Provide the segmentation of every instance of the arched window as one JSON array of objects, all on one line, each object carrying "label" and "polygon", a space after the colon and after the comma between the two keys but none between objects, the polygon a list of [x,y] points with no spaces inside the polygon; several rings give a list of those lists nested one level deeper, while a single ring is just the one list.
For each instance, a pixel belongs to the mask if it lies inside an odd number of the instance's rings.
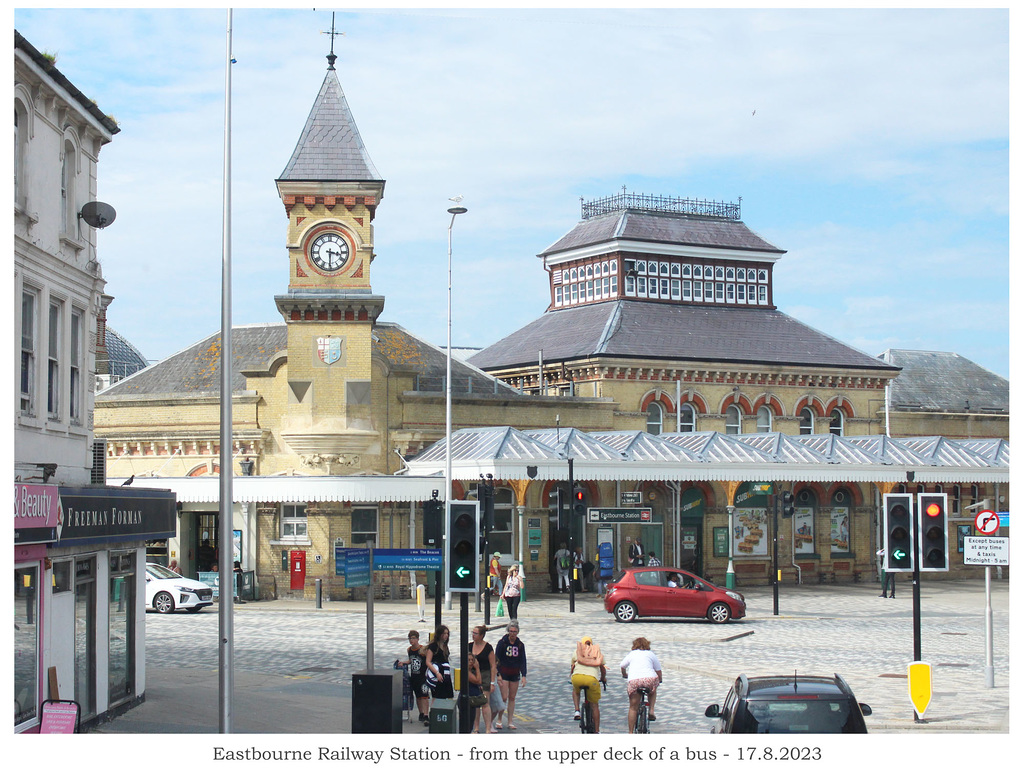
[{"label": "arched window", "polygon": [[738,405],[732,404],[726,409],[726,434],[735,435],[740,434],[742,429],[741,415],[741,411]]},{"label": "arched window", "polygon": [[757,433],[768,433],[772,432],[773,424],[773,417],[771,409],[767,405],[763,405],[758,409],[757,416]]},{"label": "arched window", "polygon": [[813,411],[808,407],[806,407],[801,410],[799,417],[799,431],[800,435],[809,435],[814,434],[814,424],[815,420]]},{"label": "arched window", "polygon": [[829,430],[831,434],[842,436],[844,432],[844,421],[845,419],[842,410],[837,408],[832,411],[830,415],[830,426]]},{"label": "arched window", "polygon": [[661,435],[663,427],[664,410],[659,402],[655,401],[649,404],[647,411],[647,425],[646,429],[648,433],[655,435]]},{"label": "arched window", "polygon": [[679,431],[684,433],[695,432],[696,428],[697,412],[695,406],[691,403],[685,403],[680,407]]},{"label": "arched window", "polygon": [[61,178],[61,234],[67,235],[72,234],[73,229],[76,225],[75,211],[76,194],[75,189],[77,164],[76,163],[76,151],[74,145],[68,140],[65,144]]}]

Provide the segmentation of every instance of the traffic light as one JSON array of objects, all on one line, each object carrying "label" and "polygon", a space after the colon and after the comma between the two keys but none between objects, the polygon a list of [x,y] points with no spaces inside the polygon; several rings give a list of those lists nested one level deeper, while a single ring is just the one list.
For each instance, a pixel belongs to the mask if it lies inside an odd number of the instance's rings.
[{"label": "traffic light", "polygon": [[782,512],[785,519],[793,516],[795,511],[794,498],[794,494],[790,491],[785,491],[781,494],[782,502]]},{"label": "traffic light", "polygon": [[477,592],[479,580],[478,546],[480,529],[479,508],[478,501],[454,501],[450,503],[445,540],[445,555],[448,572],[448,582],[447,589],[452,592]]},{"label": "traffic light", "polygon": [[577,484],[574,486],[572,500],[574,514],[578,517],[585,517],[587,509],[587,499],[585,489]]},{"label": "traffic light", "polygon": [[948,571],[947,504],[947,497],[945,493],[922,494],[918,494],[918,536],[919,566],[921,571]]},{"label": "traffic light", "polygon": [[443,533],[443,522],[442,518],[444,509],[444,504],[435,498],[423,503],[424,520],[423,521],[423,533],[424,543],[427,547],[438,548],[441,544]]},{"label": "traffic light", "polygon": [[912,516],[913,498],[911,494],[885,494],[883,510],[884,569],[889,572],[908,571],[913,570],[913,558],[914,546],[912,534]]}]

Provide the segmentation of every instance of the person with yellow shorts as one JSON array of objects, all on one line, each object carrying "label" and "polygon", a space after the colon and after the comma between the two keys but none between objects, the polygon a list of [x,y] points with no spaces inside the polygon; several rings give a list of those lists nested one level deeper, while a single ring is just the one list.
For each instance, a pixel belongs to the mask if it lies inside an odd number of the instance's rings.
[{"label": "person with yellow shorts", "polygon": [[591,703],[595,734],[600,731],[600,722],[599,703],[601,695],[601,685],[606,679],[606,669],[603,656],[599,646],[589,637],[583,637],[577,644],[576,650],[572,654],[570,671],[573,690],[574,719],[580,720],[580,690],[586,687],[586,698]]}]

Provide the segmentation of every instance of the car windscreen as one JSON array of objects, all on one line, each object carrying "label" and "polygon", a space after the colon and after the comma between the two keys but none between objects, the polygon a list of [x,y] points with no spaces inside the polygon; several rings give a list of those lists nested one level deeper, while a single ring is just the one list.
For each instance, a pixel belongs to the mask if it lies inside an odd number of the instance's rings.
[{"label": "car windscreen", "polygon": [[156,565],[149,565],[147,568],[147,572],[153,577],[159,579],[171,579],[180,578],[180,575],[164,567]]},{"label": "car windscreen", "polygon": [[862,717],[848,699],[786,699],[782,700],[748,700],[742,720],[735,721],[734,732],[768,733],[850,733],[867,732]]}]

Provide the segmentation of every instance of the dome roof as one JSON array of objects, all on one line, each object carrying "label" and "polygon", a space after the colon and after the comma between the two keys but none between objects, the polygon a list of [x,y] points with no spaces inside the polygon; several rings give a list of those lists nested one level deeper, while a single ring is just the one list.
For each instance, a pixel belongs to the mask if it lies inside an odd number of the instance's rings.
[{"label": "dome roof", "polygon": [[107,326],[105,341],[109,364],[109,374],[114,375],[118,379],[123,379],[145,368],[148,364],[144,356],[130,343],[115,330]]}]

